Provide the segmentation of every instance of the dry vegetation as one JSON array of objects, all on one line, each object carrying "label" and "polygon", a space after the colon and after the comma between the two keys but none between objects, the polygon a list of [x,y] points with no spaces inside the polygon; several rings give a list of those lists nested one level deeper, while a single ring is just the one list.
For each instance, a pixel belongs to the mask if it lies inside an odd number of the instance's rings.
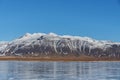
[{"label": "dry vegetation", "polygon": [[60,57],[52,56],[54,57],[26,57],[12,56],[2,56],[1,55],[0,60],[8,60],[6,61],[11,60],[24,61],[120,61],[120,59],[110,58],[97,58],[88,56],[84,56],[84,55],[80,57],[74,57],[76,56],[72,57],[68,56]]}]

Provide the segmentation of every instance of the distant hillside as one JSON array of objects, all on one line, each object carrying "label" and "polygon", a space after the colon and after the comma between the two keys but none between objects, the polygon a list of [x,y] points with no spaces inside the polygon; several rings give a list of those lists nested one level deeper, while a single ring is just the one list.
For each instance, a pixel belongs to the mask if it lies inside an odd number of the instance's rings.
[{"label": "distant hillside", "polygon": [[98,58],[118,58],[119,60],[120,56],[120,43],[113,42],[109,41],[103,41],[97,40],[87,37],[74,36],[64,35],[63,36],[52,33],[47,34],[43,33],[36,33],[32,34],[28,33],[23,36],[19,38],[9,42],[0,42],[0,52],[1,56],[47,56],[45,57],[54,56],[63,56],[61,57],[67,56],[71,56],[78,57],[82,55],[95,57]]}]

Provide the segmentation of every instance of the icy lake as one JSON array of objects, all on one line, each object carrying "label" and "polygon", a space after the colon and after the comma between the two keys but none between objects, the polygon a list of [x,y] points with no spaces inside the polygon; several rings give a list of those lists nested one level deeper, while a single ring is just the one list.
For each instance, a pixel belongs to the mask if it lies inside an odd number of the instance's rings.
[{"label": "icy lake", "polygon": [[0,80],[120,80],[120,62],[51,62],[29,61],[0,61]]}]

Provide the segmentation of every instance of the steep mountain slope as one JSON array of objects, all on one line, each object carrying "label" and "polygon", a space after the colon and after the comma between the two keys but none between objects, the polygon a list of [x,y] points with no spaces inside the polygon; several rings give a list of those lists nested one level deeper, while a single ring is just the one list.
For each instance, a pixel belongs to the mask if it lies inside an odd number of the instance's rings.
[{"label": "steep mountain slope", "polygon": [[0,44],[0,53],[4,52],[4,49],[7,47],[8,43],[8,42],[1,41]]},{"label": "steep mountain slope", "polygon": [[20,56],[79,56],[84,55],[98,57],[111,57],[120,58],[120,43],[116,43],[108,41],[101,41],[89,38],[89,37],[71,36],[67,35],[63,35],[63,36],[52,33],[47,34],[43,33],[36,33],[32,34],[28,33],[23,36],[17,39],[10,42],[1,42],[0,45],[0,51],[1,55],[6,55],[11,56],[9,55]]}]

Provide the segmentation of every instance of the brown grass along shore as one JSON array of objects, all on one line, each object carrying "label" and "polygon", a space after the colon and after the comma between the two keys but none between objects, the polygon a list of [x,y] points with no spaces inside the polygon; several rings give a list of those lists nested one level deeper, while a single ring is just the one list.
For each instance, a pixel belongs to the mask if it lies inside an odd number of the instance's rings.
[{"label": "brown grass along shore", "polygon": [[22,61],[120,61],[120,59],[110,58],[98,58],[86,56],[76,57],[66,57],[68,56],[62,57],[26,57],[12,56],[0,56],[0,60],[4,60],[11,61],[9,60]]}]

